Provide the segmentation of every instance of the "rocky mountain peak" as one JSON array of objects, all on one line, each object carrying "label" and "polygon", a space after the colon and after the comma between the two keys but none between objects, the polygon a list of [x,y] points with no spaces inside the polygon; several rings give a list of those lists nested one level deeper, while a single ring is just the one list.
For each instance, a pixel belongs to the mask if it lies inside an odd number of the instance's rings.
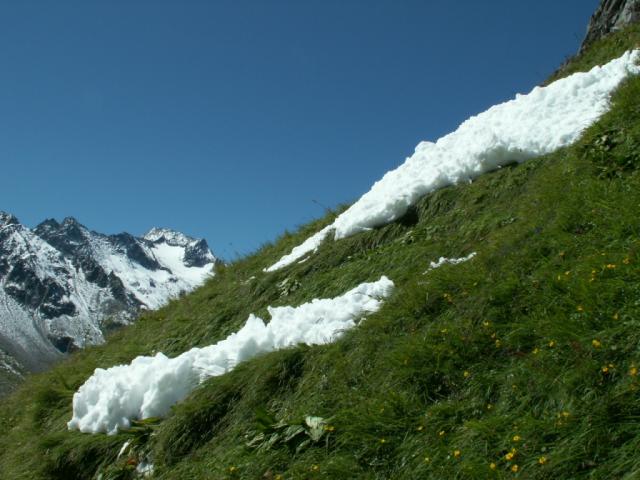
[{"label": "rocky mountain peak", "polygon": [[171,229],[154,227],[143,236],[144,239],[156,245],[163,244],[174,247],[180,247],[184,248],[184,255],[182,260],[187,267],[202,267],[208,264],[214,264],[220,262],[211,252],[205,239],[196,239],[177,231]]},{"label": "rocky mountain peak", "polygon": [[15,225],[19,224],[18,218],[13,215],[3,211],[0,211],[0,227],[3,227],[9,225]]},{"label": "rocky mountain peak", "polygon": [[610,33],[624,28],[626,25],[640,21],[640,0],[601,0],[601,3],[591,18],[587,29],[587,33],[580,49],[581,52],[595,41]]},{"label": "rocky mountain peak", "polygon": [[60,228],[60,225],[55,219],[51,218],[45,220],[39,224],[36,228],[39,228],[56,229],[56,230]]},{"label": "rocky mountain peak", "polygon": [[79,225],[79,222],[73,217],[69,216],[64,218],[62,224],[64,226],[70,226]]},{"label": "rocky mountain peak", "polygon": [[[193,238],[171,229],[152,229],[144,238],[125,233],[106,235],[89,230],[73,217],[67,217],[63,220],[47,219],[32,229],[20,224],[15,216],[0,211],[0,338],[21,347],[24,354],[13,359],[28,369],[28,360],[35,358],[45,365],[62,354],[85,346],[102,342],[106,332],[133,321],[141,310],[159,308],[168,301],[199,286],[212,274],[216,260],[205,240]],[[16,228],[1,228],[14,224]],[[0,354],[5,350],[0,344]]]},{"label": "rocky mountain peak", "polygon": [[171,229],[154,227],[143,236],[144,239],[154,243],[164,242],[170,245],[177,246],[185,246],[196,240],[180,232]]}]

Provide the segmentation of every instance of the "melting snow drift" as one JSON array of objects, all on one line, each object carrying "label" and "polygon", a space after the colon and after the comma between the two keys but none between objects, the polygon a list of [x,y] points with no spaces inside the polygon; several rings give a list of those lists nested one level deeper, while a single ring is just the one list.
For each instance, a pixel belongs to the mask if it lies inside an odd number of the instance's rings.
[{"label": "melting snow drift", "polygon": [[476,256],[476,252],[473,252],[468,255],[464,257],[456,258],[452,258],[440,257],[438,261],[434,263],[434,261],[430,262],[430,267],[425,273],[431,270],[439,268],[445,264],[456,265],[466,262],[472,259]]},{"label": "melting snow drift", "polygon": [[640,49],[628,52],[603,66],[597,66],[585,73],[577,73],[544,87],[536,87],[528,95],[517,95],[515,99],[492,107],[486,111],[463,122],[457,130],[433,142],[422,142],[415,148],[415,153],[400,166],[386,174],[365,194],[330,225],[309,238],[265,271],[274,271],[292,263],[308,253],[316,250],[323,240],[332,233],[338,239],[397,220],[421,197],[437,189],[473,179],[482,174],[514,161],[520,162],[552,152],[575,142],[584,130],[600,118],[609,108],[610,95],[628,75],[640,73],[637,63],[640,58]]},{"label": "melting snow drift", "polygon": [[73,398],[73,416],[67,427],[89,433],[103,432],[116,433],[119,428],[128,428],[131,420],[165,415],[173,404],[183,399],[201,382],[210,377],[221,375],[231,370],[239,363],[260,354],[302,343],[310,345],[327,344],[338,338],[342,332],[356,326],[355,320],[367,313],[377,311],[386,297],[393,291],[394,283],[383,275],[377,282],[364,283],[340,296],[330,299],[316,299],[296,307],[268,307],[271,320],[267,325],[260,317],[250,315],[243,328],[217,343],[203,348],[194,348],[174,358],[169,358],[160,352],[153,357],[139,356],[128,365],[121,365],[106,369],[96,369],[93,375],[78,389]]}]

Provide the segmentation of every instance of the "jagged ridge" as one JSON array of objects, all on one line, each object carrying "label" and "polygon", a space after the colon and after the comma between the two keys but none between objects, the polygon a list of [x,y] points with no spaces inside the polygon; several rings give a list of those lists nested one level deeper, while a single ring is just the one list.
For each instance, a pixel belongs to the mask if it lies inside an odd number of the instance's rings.
[{"label": "jagged ridge", "polygon": [[23,367],[9,371],[39,370],[65,353],[104,341],[104,333],[131,322],[141,309],[158,308],[168,300],[199,286],[210,274],[217,261],[204,239],[194,239],[176,231],[154,228],[141,238],[129,234],[105,235],[89,230],[70,216],[60,222],[49,218],[32,230],[21,224],[16,217],[0,211],[0,349]]}]

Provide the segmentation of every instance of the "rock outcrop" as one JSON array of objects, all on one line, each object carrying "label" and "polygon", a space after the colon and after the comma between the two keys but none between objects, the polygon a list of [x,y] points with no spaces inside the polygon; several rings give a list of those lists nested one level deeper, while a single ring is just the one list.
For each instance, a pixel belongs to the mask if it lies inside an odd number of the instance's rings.
[{"label": "rock outcrop", "polygon": [[598,8],[592,16],[587,29],[587,33],[579,51],[581,52],[587,47],[595,41],[610,33],[621,29],[629,24],[640,21],[640,0],[602,0]]}]

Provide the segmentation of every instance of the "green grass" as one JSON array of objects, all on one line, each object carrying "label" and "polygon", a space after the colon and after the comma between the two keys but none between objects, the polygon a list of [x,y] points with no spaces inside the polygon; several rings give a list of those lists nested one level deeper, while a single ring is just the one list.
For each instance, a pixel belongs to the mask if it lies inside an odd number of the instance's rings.
[{"label": "green grass", "polygon": [[[640,368],[640,159],[640,79],[632,79],[616,93],[612,109],[578,144],[519,166],[500,169],[470,184],[447,188],[424,197],[402,221],[336,242],[329,240],[307,261],[270,274],[261,271],[333,219],[335,212],[219,270],[217,276],[200,289],[161,310],[144,314],[137,324],[114,334],[106,345],[78,352],[46,374],[34,375],[0,406],[0,479],[132,478],[136,462],[149,454],[158,479],[334,479],[617,478],[640,478],[640,385],[635,368]],[[382,309],[333,344],[319,347],[296,347],[268,354],[243,364],[230,373],[207,381],[163,418],[113,436],[67,432],[72,394],[97,367],[109,367],[158,350],[171,355],[218,341],[242,325],[250,312],[266,316],[266,305],[300,304],[315,297],[332,297],[385,273],[398,287]],[[331,419],[324,438],[297,451],[283,440],[270,448],[248,448],[247,443],[260,431],[256,416],[265,411],[278,422],[294,425],[308,414]],[[564,68],[563,75],[607,60],[638,43],[638,26],[600,42]],[[473,261],[424,273],[439,256],[462,256],[477,250]],[[115,458],[126,439],[134,439],[135,449]]]}]

